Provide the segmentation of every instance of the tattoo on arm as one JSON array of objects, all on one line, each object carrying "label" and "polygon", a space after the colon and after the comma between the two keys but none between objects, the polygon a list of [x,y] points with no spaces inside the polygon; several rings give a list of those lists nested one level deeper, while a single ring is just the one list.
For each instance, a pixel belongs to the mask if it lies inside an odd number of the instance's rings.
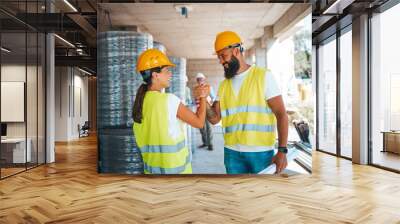
[{"label": "tattoo on arm", "polygon": [[211,119],[215,117],[216,115],[216,114],[211,106],[207,104],[206,111],[206,115],[207,119]]}]

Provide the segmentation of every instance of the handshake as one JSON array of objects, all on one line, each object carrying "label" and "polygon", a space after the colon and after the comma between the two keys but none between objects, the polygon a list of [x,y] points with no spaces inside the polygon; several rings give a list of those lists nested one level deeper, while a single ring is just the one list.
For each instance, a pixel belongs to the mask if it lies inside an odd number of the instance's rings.
[{"label": "handshake", "polygon": [[196,101],[200,99],[201,98],[207,98],[210,94],[210,85],[206,83],[205,83],[195,86],[194,89],[193,94]]}]

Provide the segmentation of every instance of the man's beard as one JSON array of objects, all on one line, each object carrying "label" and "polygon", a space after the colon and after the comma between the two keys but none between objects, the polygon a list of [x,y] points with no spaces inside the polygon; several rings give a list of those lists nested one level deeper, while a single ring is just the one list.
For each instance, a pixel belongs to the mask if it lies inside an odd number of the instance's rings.
[{"label": "man's beard", "polygon": [[237,73],[240,67],[240,65],[239,61],[236,57],[232,55],[231,60],[229,62],[225,62],[223,65],[227,64],[229,66],[225,67],[224,65],[224,69],[225,73],[224,74],[225,78],[230,79],[234,77]]}]

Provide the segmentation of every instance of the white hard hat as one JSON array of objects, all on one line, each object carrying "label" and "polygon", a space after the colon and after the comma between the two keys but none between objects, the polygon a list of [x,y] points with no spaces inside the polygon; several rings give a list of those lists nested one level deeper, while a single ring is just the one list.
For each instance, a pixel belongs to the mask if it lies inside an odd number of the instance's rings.
[{"label": "white hard hat", "polygon": [[205,79],[206,78],[203,73],[197,73],[196,78],[196,79],[200,78],[204,78]]}]

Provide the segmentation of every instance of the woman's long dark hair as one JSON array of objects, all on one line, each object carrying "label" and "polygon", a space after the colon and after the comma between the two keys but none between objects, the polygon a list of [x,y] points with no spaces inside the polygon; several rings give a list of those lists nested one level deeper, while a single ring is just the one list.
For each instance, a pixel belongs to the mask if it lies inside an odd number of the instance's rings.
[{"label": "woman's long dark hair", "polygon": [[160,73],[162,68],[163,67],[158,67],[143,71],[140,72],[142,76],[145,83],[142,84],[137,91],[136,97],[135,100],[132,111],[133,120],[137,123],[141,123],[143,115],[142,113],[143,103],[145,95],[149,88],[152,83],[152,76],[153,72]]}]

